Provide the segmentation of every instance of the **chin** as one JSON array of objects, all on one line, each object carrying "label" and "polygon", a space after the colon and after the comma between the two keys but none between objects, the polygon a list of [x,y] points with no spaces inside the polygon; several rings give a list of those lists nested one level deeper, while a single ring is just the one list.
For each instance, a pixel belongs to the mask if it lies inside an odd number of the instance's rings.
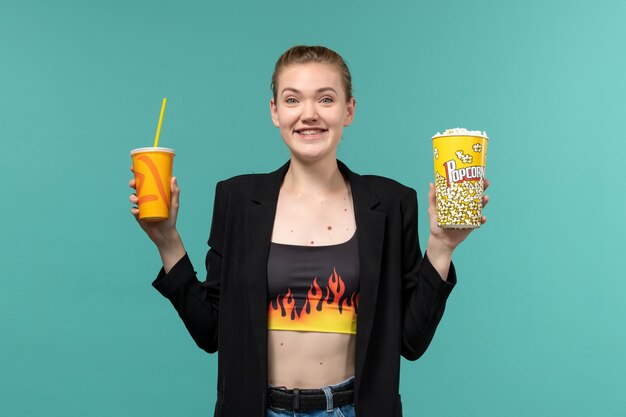
[{"label": "chin", "polygon": [[304,162],[315,162],[329,157],[331,153],[325,152],[303,152],[296,150],[291,149],[290,151],[291,157],[300,160]]}]

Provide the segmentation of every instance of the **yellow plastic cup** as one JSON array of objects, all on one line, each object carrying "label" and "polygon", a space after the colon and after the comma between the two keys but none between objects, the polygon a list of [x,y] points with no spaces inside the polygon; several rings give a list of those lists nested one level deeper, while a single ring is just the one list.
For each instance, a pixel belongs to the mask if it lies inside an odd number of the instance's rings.
[{"label": "yellow plastic cup", "polygon": [[433,147],[437,222],[440,227],[460,229],[480,227],[482,215],[482,203],[488,138],[485,132],[471,131],[461,128],[445,130],[443,134],[438,133],[432,137]]},{"label": "yellow plastic cup", "polygon": [[132,150],[130,153],[133,163],[136,185],[136,192],[138,199],[139,219],[151,221],[161,221],[169,218],[169,213],[171,197],[171,188],[170,186],[172,174],[173,160],[175,153],[173,149],[158,147],[146,147]]}]

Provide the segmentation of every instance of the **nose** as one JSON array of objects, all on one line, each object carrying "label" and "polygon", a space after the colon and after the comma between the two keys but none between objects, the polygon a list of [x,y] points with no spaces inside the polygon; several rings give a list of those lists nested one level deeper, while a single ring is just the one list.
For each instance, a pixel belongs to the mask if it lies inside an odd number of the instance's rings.
[{"label": "nose", "polygon": [[315,121],[319,118],[315,104],[308,100],[303,104],[301,117],[303,121]]}]

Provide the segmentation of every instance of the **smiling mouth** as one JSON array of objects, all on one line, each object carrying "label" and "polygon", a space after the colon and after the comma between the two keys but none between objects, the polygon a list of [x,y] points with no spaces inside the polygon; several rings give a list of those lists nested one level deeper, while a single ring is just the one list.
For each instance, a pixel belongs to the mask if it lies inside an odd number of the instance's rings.
[{"label": "smiling mouth", "polygon": [[304,136],[308,136],[320,134],[327,131],[326,129],[300,129],[294,131],[299,134]]}]

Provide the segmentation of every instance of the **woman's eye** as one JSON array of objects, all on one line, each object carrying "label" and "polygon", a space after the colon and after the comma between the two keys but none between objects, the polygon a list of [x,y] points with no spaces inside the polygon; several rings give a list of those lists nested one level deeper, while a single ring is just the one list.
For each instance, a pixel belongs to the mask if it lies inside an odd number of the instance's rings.
[{"label": "woman's eye", "polygon": [[291,97],[290,97],[285,100],[286,103],[291,104],[297,103],[297,100],[295,98]]},{"label": "woman's eye", "polygon": [[325,97],[321,99],[321,102],[324,103],[332,103],[333,101],[333,99],[329,97]]}]

